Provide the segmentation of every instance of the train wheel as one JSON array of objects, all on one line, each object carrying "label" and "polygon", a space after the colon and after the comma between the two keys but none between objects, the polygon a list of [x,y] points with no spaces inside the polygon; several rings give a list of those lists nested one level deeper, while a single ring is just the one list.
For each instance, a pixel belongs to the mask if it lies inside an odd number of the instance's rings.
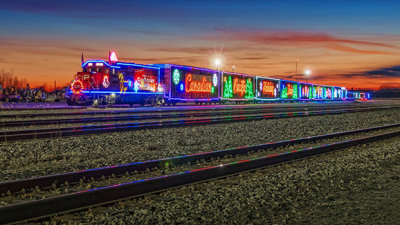
[{"label": "train wheel", "polygon": [[158,105],[158,100],[157,99],[153,99],[151,102],[151,106],[154,107]]}]

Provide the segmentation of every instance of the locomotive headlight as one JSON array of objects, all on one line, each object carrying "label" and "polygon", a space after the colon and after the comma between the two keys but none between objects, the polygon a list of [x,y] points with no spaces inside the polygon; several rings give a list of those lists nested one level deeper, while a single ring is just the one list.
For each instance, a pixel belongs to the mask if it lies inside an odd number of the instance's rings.
[{"label": "locomotive headlight", "polygon": [[163,92],[164,90],[164,88],[160,85],[158,85],[157,92]]}]

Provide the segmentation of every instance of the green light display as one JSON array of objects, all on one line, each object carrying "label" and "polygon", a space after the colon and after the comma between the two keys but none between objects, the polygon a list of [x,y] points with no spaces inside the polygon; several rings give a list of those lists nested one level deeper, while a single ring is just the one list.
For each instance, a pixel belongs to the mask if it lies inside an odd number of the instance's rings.
[{"label": "green light display", "polygon": [[173,83],[174,81],[175,85],[179,85],[178,84],[180,80],[180,73],[178,69],[175,69],[173,73]]},{"label": "green light display", "polygon": [[301,84],[299,84],[299,88],[300,98],[304,97],[302,92],[302,88]]},{"label": "green light display", "polygon": [[316,90],[314,85],[312,88],[312,91],[313,99],[316,99],[317,97],[317,95]]},{"label": "green light display", "polygon": [[226,98],[232,98],[233,96],[233,87],[232,78],[231,76],[227,76],[226,81],[224,83],[224,88],[223,97]]},{"label": "green light display", "polygon": [[287,86],[284,86],[286,87],[282,89],[281,94],[281,98],[286,99],[287,97]]},{"label": "green light display", "polygon": [[254,97],[253,88],[253,84],[250,78],[246,80],[246,87],[245,98],[248,99],[249,99]]},{"label": "green light display", "polygon": [[298,97],[298,85],[297,84],[293,84],[293,92],[292,99],[297,99]]}]

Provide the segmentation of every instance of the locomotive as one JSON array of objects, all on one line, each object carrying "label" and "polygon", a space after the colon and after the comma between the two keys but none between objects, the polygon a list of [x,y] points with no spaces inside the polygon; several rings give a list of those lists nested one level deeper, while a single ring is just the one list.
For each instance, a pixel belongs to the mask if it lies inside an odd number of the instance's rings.
[{"label": "locomotive", "polygon": [[[343,87],[330,86],[294,81],[256,76],[245,74],[187,66],[171,64],[152,64],[146,65],[124,62],[120,63],[114,51],[109,54],[109,60],[89,60],[82,63],[82,72],[78,72],[66,92],[66,97],[68,105],[133,104],[150,104],[154,105],[167,104],[176,104],[177,102],[216,103],[235,102],[239,103],[251,102],[292,101],[347,100],[347,90]],[[361,95],[351,93],[356,97]]]}]

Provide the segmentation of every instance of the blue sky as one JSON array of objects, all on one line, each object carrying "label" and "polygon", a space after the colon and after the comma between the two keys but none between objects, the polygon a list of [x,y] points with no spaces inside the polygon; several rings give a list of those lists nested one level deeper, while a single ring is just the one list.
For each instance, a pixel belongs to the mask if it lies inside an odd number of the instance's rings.
[{"label": "blue sky", "polygon": [[[315,71],[314,76],[318,81],[344,85],[351,85],[352,74],[358,74],[357,79],[367,83],[369,72],[397,66],[400,42],[399,15],[400,1],[208,1],[98,1],[16,0],[10,1],[0,0],[0,69],[13,70],[20,76],[44,82],[54,73],[54,69],[58,67],[59,75],[53,78],[66,83],[79,68],[80,53],[84,52],[85,56],[92,58],[105,57],[109,49],[115,49],[122,59],[132,60],[142,63],[154,63],[165,62],[210,67],[210,57],[216,54],[224,55],[226,68],[236,64],[241,72],[270,76],[277,76],[289,78],[293,72],[293,58],[299,57],[301,69],[309,67]],[[339,76],[343,75],[339,83],[336,79],[324,78],[324,74]],[[375,76],[374,81],[381,86],[387,84]],[[389,76],[394,80],[398,76]]]}]

